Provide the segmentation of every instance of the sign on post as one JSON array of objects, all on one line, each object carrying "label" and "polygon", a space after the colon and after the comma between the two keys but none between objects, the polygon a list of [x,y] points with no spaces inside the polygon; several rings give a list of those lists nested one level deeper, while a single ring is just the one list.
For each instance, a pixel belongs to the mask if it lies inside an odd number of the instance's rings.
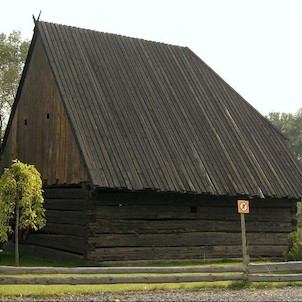
[{"label": "sign on post", "polygon": [[238,207],[238,213],[240,213],[241,219],[241,226],[242,244],[243,262],[244,269],[246,269],[249,262],[249,257],[247,252],[246,233],[245,223],[245,219],[244,215],[249,213],[249,201],[247,200],[239,200],[237,201]]},{"label": "sign on post", "polygon": [[249,212],[249,201],[247,200],[238,200],[238,213],[243,214],[248,214]]}]

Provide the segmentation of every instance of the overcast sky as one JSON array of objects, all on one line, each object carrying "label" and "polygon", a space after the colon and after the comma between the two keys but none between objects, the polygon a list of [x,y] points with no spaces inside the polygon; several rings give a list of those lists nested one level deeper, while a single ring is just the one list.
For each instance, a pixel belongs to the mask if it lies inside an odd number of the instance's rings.
[{"label": "overcast sky", "polygon": [[91,29],[101,31],[189,47],[252,105],[263,114],[273,111],[290,112],[295,112],[302,107],[302,0],[296,0],[116,0],[87,0],[83,1],[55,0],[48,1],[38,0],[18,0],[10,1],[6,0],[1,3],[0,18],[0,32],[7,34],[14,30],[21,30],[23,38],[31,39],[34,25],[32,18],[33,14],[37,17],[41,9],[41,20]]}]

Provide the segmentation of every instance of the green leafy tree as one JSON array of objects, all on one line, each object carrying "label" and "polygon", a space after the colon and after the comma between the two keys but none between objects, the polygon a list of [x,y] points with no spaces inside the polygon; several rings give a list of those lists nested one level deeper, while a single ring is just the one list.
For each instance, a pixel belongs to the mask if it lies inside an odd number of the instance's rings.
[{"label": "green leafy tree", "polygon": [[46,223],[45,214],[45,210],[43,207],[44,200],[42,194],[42,182],[40,174],[34,166],[32,165],[25,164],[17,160],[14,160],[10,168],[6,168],[0,179],[0,242],[4,242],[8,240],[8,235],[13,232],[13,224],[14,226],[15,248],[15,265],[19,267],[19,241],[20,233],[29,230],[35,230],[35,231],[44,227]]},{"label": "green leafy tree", "polygon": [[267,118],[289,139],[292,148],[296,154],[299,160],[302,161],[302,107],[294,114],[290,113],[272,112],[268,114]]},{"label": "green leafy tree", "polygon": [[0,137],[2,141],[2,134],[7,122],[8,117],[13,103],[19,82],[22,71],[29,47],[29,41],[25,40],[22,40],[20,31],[14,31],[7,36],[3,33],[0,33],[0,131],[1,129]]},{"label": "green leafy tree", "polygon": [[284,253],[284,256],[287,261],[301,261],[302,259],[302,228],[298,228],[297,231],[290,233],[289,238],[289,244],[288,251]]}]

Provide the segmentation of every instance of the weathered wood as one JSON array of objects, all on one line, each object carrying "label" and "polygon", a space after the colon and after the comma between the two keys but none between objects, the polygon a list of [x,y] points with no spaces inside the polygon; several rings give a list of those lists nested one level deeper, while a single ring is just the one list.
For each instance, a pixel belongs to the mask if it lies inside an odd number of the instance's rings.
[{"label": "weathered wood", "polygon": [[[89,258],[94,261],[127,261],[146,260],[150,261],[169,260],[188,260],[188,259],[200,261],[205,261],[217,258],[221,259],[226,258],[237,258],[241,257],[241,244],[231,246],[227,245],[219,246],[208,246],[174,247],[121,247],[99,248],[95,248],[87,253]],[[264,246],[248,246],[248,250],[251,257],[279,257],[287,249],[287,245],[278,245],[274,246],[268,245]]]},{"label": "weathered wood", "polygon": [[47,222],[46,226],[40,230],[39,229],[39,233],[44,234],[49,234],[68,235],[83,237],[87,237],[87,229],[86,225],[65,224],[64,224],[48,222]]},{"label": "weathered wood", "polygon": [[47,277],[35,278],[24,278],[10,277],[0,278],[0,284],[69,284],[73,285],[80,284],[127,284],[147,283],[145,284],[154,283],[170,283],[193,282],[206,282],[221,281],[238,280],[242,280],[242,274],[211,274],[209,275],[192,275],[157,276],[125,276],[117,277],[119,276],[89,277],[73,277],[51,278]]},{"label": "weathered wood", "polygon": [[256,273],[267,273],[278,272],[297,271],[302,272],[302,261],[292,261],[288,262],[284,262],[278,263],[279,262],[274,263],[254,264],[250,264],[248,267],[248,272],[253,274]]},{"label": "weathered wood", "polygon": [[26,240],[22,242],[23,255],[25,253],[37,257],[43,257],[57,259],[85,259],[88,246],[87,241],[87,237],[89,230],[87,227],[88,221],[88,204],[84,197],[88,195],[81,187],[71,186],[45,188],[46,195],[52,198],[45,198],[46,218],[47,222],[45,227],[37,232],[31,232]]},{"label": "weathered wood", "polygon": [[[103,194],[96,194],[93,199],[95,211],[94,217],[90,219],[88,242],[90,246],[89,258],[110,261],[110,257],[119,261],[146,259],[173,259],[191,257],[195,259],[202,258],[224,258],[241,257],[240,237],[240,218],[238,214],[235,200],[224,198],[220,199],[207,197],[203,198],[196,196],[188,196],[148,193],[144,199],[142,193],[111,193],[107,192]],[[280,257],[287,248],[288,240],[288,233],[294,229],[292,208],[294,203],[281,201],[279,208],[275,200],[252,200],[251,205],[251,213],[246,216],[246,224],[248,247],[248,253],[253,257]],[[114,246],[119,252],[114,251]],[[110,250],[111,255],[106,254]],[[143,199],[139,200],[138,195]]]},{"label": "weathered wood", "polygon": [[255,245],[249,244],[248,247],[248,251],[250,256],[258,259],[262,257],[269,258],[281,258],[283,254],[288,248],[288,244],[281,245],[275,244],[277,245]]},{"label": "weathered wood", "polygon": [[251,282],[296,282],[297,281],[301,282],[302,280],[302,274],[277,274],[275,275],[271,274],[261,275],[254,275],[254,274],[248,276],[248,281]]},{"label": "weathered wood", "polygon": [[214,273],[237,272],[243,272],[243,266],[190,266],[156,267],[78,267],[74,268],[56,267],[22,267],[0,266],[0,274],[167,274],[200,273]]},{"label": "weathered wood", "polygon": [[47,221],[51,223],[66,224],[82,225],[86,225],[87,223],[87,213],[78,211],[65,211],[47,210],[45,214]]},{"label": "weathered wood", "polygon": [[[189,219],[194,220],[198,219],[205,220],[217,220],[240,221],[240,218],[235,208],[221,208],[223,207],[216,208],[214,207],[201,210],[197,207],[197,212],[193,214],[190,206],[177,206],[151,205],[145,205],[125,204],[121,204],[114,206],[96,206],[97,218],[102,219],[109,219],[113,217],[121,219]],[[247,222],[256,220],[257,221],[287,221],[292,218],[291,208],[275,208],[273,216],[271,209],[254,209],[252,213],[248,215]]]},{"label": "weathered wood", "polygon": [[245,218],[243,213],[240,214],[241,220],[241,232],[242,242],[242,246],[243,264],[245,270],[249,262],[249,257],[247,249],[247,242],[246,231],[245,222]]},{"label": "weathered wood", "polygon": [[[97,261],[128,261],[143,260],[154,261],[180,259],[186,260],[189,259],[202,261],[208,259],[212,259],[215,254],[213,251],[213,247],[179,247],[175,248],[163,247],[130,247],[126,248],[116,247],[114,248],[96,248],[93,250],[88,252],[88,256],[90,260]],[[216,255],[220,255],[222,250],[225,247],[221,247]],[[224,251],[224,256],[229,254]],[[234,257],[235,253],[232,254]]]},{"label": "weathered wood", "polygon": [[[21,244],[20,247],[21,254],[24,256],[30,257],[41,258],[45,258],[55,260],[83,260],[84,256],[83,254],[78,254],[71,252],[65,251],[54,247],[54,248],[44,246],[25,244]],[[10,251],[10,249],[7,250]]]},{"label": "weathered wood", "polygon": [[26,245],[26,244],[39,246],[71,252],[77,254],[84,254],[87,250],[87,244],[85,238],[76,236],[51,234],[43,234],[38,233],[34,234],[31,234],[29,237],[23,244]]},{"label": "weathered wood", "polygon": [[[196,232],[200,231],[209,232],[240,232],[240,224],[232,221],[224,220],[182,220],[173,219],[165,220],[166,219],[161,220],[115,219],[97,219],[95,223],[90,223],[88,227],[97,234],[116,233],[114,234],[133,233],[155,233],[153,232],[162,233]],[[294,228],[287,222],[264,222],[255,222],[246,224],[247,232],[263,232],[264,229],[266,233],[272,232],[273,233],[279,232],[280,233],[289,233]]]},{"label": "weathered wood", "polygon": [[[299,199],[301,190],[296,176],[301,174],[294,157],[288,150],[283,137],[248,106],[241,106],[242,100],[201,61],[187,49],[108,35],[51,24],[38,22],[26,67],[4,142],[3,162],[6,166],[14,158],[36,165],[44,180],[48,226],[35,236],[30,236],[29,243],[35,243],[59,250],[66,250],[68,244],[74,253],[84,254],[84,249],[125,248],[120,257],[142,258],[147,256],[138,252],[140,248],[167,248],[167,257],[176,257],[180,247],[187,247],[179,257],[208,255],[235,256],[241,254],[241,249],[234,250],[232,245],[238,247],[239,219],[236,209],[236,196],[259,196],[262,191],[266,198],[251,199],[251,213],[246,217],[249,246],[257,255],[268,255],[268,245],[274,253],[287,245],[287,235],[294,227],[295,200]],[[90,193],[80,187],[89,180],[95,189]],[[79,250],[76,250],[75,238],[79,238]],[[289,160],[279,162],[280,154]],[[97,66],[92,74],[90,66]],[[269,148],[277,142],[278,148]],[[133,247],[138,249],[130,256]],[[100,262],[103,256],[99,253]]]},{"label": "weathered wood", "polygon": [[[95,192],[94,199],[96,205],[119,206],[119,204],[151,205],[155,204],[164,206],[166,205],[175,206],[175,204],[188,207],[195,206],[202,208],[207,208],[212,207],[216,208],[221,207],[233,208],[237,214],[237,198],[227,197],[229,198],[206,195],[201,196],[197,194],[182,194],[154,192],[135,192],[131,193],[125,192],[114,192],[104,191],[102,192]],[[257,208],[288,208],[295,205],[295,202],[287,199],[278,199],[274,198],[266,199],[257,199],[257,198],[250,201],[251,210]]]},{"label": "weathered wood", "polygon": [[[73,268],[51,267],[18,267],[0,266],[0,274],[8,275],[10,276],[0,277],[0,284],[120,284],[143,283],[167,283],[190,282],[211,282],[216,281],[247,280],[250,282],[286,282],[301,281],[302,274],[291,274],[296,270],[295,265],[301,269],[302,262],[294,262],[289,265],[286,263],[272,263],[252,265],[250,264],[245,272],[243,266],[205,266],[173,267],[91,267]],[[257,267],[256,272],[271,267],[276,271],[291,270],[286,274],[262,274],[251,272],[250,267]],[[20,275],[25,274],[39,274],[56,275],[61,274],[61,277],[35,277],[25,278],[19,277],[17,278],[9,275]],[[77,276],[78,274],[85,275],[89,275],[89,277]],[[66,278],[64,274],[74,275]],[[140,276],[133,276],[133,274],[140,274]],[[153,276],[150,274],[161,274]],[[127,273],[127,277],[122,275]],[[99,276],[90,276],[95,274]]]},{"label": "weathered wood", "polygon": [[66,185],[68,186],[60,186],[46,187],[43,194],[46,199],[76,199],[74,200],[82,199],[86,199],[88,195],[88,192],[84,191],[80,186],[70,186]]},{"label": "weathered wood", "polygon": [[47,210],[59,210],[78,211],[82,211],[87,210],[87,201],[84,199],[76,199],[69,196],[68,197],[68,193],[66,193],[65,199],[52,199],[46,198],[46,203],[45,201],[44,208]]},{"label": "weathered wood", "polygon": [[[77,184],[89,180],[81,158],[80,153],[70,126],[57,83],[45,52],[45,48],[39,36],[37,37],[32,50],[30,62],[26,71],[26,77],[23,82],[22,89],[18,98],[18,105],[16,109],[19,114],[14,114],[13,119],[18,119],[12,123],[16,127],[14,133],[9,133],[8,143],[3,154],[4,161],[1,165],[8,167],[13,159],[17,158],[26,163],[33,163],[41,174],[44,183],[49,185],[62,184]],[[71,175],[67,176],[66,171],[71,171]]]},{"label": "weathered wood", "polygon": [[[222,245],[226,243],[229,245],[240,245],[241,241],[240,233],[236,234],[232,233],[218,232],[193,232],[191,233],[171,233],[173,234],[166,233],[163,241],[163,236],[160,234],[98,234],[97,238],[93,238],[92,241],[96,243],[96,247],[128,247],[165,246],[203,246]],[[254,244],[263,245],[275,244],[277,239],[279,244],[287,245],[288,240],[286,235],[282,237],[277,234],[272,233],[268,234],[262,233],[264,234],[249,234],[248,241]]]}]

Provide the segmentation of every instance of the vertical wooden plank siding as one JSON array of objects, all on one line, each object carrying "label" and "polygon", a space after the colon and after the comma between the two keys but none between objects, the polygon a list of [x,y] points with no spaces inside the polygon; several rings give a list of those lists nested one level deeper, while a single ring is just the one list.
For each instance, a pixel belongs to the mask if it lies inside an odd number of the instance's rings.
[{"label": "vertical wooden plank siding", "polygon": [[3,154],[2,166],[6,167],[10,165],[12,160],[17,158],[24,162],[35,165],[42,175],[43,180],[46,185],[59,184],[76,184],[87,181],[87,174],[82,161],[79,150],[70,127],[58,88],[55,81],[43,48],[40,38],[38,36],[33,52],[16,110],[15,110],[12,123]]}]

